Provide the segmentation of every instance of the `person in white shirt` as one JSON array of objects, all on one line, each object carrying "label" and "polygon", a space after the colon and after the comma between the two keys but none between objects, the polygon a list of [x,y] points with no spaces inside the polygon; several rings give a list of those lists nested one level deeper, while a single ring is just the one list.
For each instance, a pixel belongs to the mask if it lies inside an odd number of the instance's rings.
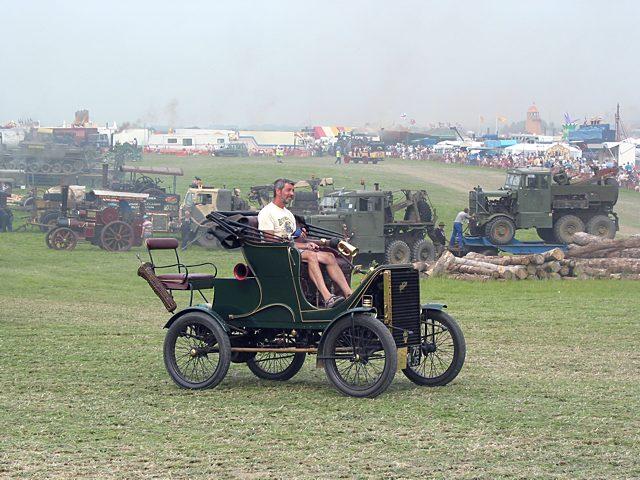
[{"label": "person in white shirt", "polygon": [[460,249],[462,247],[463,237],[463,223],[468,221],[471,217],[469,214],[469,209],[465,208],[464,210],[458,213],[453,224],[453,228],[450,240],[449,248],[453,248],[457,238],[458,245]]},{"label": "person in white shirt", "polygon": [[351,295],[352,291],[344,275],[332,253],[319,251],[319,245],[306,241],[306,233],[303,229],[297,230],[294,214],[285,207],[293,200],[295,194],[294,183],[290,180],[281,178],[274,181],[274,200],[261,209],[258,215],[258,226],[259,230],[290,240],[294,240],[296,249],[300,251],[302,261],[308,264],[309,275],[322,297],[327,308],[331,308],[344,299],[343,296],[332,295],[325,285],[320,265],[324,265],[330,277],[346,296]]}]

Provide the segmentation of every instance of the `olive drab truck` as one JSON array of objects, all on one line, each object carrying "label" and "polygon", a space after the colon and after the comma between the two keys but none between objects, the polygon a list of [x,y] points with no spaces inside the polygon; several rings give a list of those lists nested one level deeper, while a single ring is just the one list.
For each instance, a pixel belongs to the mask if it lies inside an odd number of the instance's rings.
[{"label": "olive drab truck", "polygon": [[437,218],[433,207],[425,190],[381,191],[376,183],[374,190],[339,190],[326,194],[321,200],[321,210],[320,214],[304,216],[305,220],[316,226],[343,233],[350,243],[359,249],[359,257],[366,261],[393,264],[406,264],[411,262],[432,260],[435,255],[435,248],[431,238]]},{"label": "olive drab truck", "polygon": [[513,241],[516,230],[534,228],[542,240],[551,243],[570,243],[575,232],[585,232],[607,238],[613,238],[619,228],[617,215],[613,210],[618,198],[619,188],[615,178],[617,169],[603,169],[586,178],[571,178],[563,171],[553,174],[550,169],[533,167],[508,170],[504,186],[495,191],[487,191],[478,186],[469,193],[469,210],[473,217],[470,227],[470,234],[474,236],[483,236],[496,245],[504,245]]}]

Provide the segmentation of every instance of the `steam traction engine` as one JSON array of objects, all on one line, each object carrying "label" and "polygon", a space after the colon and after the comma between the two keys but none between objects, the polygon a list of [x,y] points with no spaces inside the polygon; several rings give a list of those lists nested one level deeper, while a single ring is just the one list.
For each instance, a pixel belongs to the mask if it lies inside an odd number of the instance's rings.
[{"label": "steam traction engine", "polygon": [[79,239],[86,239],[92,244],[110,252],[127,251],[133,246],[140,246],[142,242],[142,225],[144,218],[145,204],[148,194],[127,192],[119,192],[104,190],[94,190],[86,194],[84,203],[78,206],[76,210],[70,212],[67,207],[66,202],[67,195],[63,192],[63,203],[60,215],[57,220],[57,226],[48,232],[46,238],[47,247],[57,250],[73,250]]}]

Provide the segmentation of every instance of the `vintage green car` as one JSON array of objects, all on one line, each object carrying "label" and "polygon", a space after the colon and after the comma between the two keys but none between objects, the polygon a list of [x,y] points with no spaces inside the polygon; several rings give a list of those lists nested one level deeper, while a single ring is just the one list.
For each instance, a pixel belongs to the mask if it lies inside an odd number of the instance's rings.
[{"label": "vintage green car", "polygon": [[[145,277],[170,310],[177,309],[173,297],[166,294],[176,290],[191,291],[191,305],[172,316],[165,326],[168,330],[164,345],[165,366],[174,382],[181,387],[191,389],[212,388],[223,380],[231,363],[245,363],[257,377],[268,380],[288,380],[299,372],[308,354],[316,354],[316,366],[324,368],[330,382],[343,394],[358,397],[375,397],[386,390],[398,369],[417,385],[440,386],[449,383],[458,375],[464,363],[466,348],[463,333],[453,318],[445,313],[443,304],[420,304],[419,272],[410,265],[381,265],[367,271],[352,295],[330,309],[317,307],[315,286],[308,280],[306,267],[293,243],[257,230],[256,212],[246,214],[215,212],[206,217],[217,226],[212,230],[225,248],[241,248],[246,262],[235,265],[233,278],[218,278],[216,274],[189,273],[194,267],[181,264],[176,253],[176,263],[165,267],[179,268],[179,273],[159,273],[164,266],[154,264],[153,254],[160,255],[157,250],[178,248],[176,239],[147,239],[147,245],[151,258]],[[324,241],[331,232],[308,225],[308,240],[317,242],[335,254],[349,282],[353,268],[353,251],[337,240]],[[194,292],[199,292],[205,303],[193,305]],[[212,291],[211,299],[207,298],[207,291]],[[334,288],[327,277],[329,288]]]}]

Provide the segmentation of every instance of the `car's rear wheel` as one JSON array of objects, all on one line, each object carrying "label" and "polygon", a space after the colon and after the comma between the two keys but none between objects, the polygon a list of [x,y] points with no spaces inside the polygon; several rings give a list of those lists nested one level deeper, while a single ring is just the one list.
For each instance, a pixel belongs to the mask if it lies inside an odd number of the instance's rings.
[{"label": "car's rear wheel", "polygon": [[182,388],[195,389],[202,389],[215,387],[223,380],[229,368],[231,357],[231,349],[228,335],[219,324],[205,314],[197,312],[192,312],[186,314],[174,322],[170,327],[165,338],[164,347],[164,360],[166,368],[173,381]]},{"label": "car's rear wheel", "polygon": [[364,315],[353,315],[337,321],[326,334],[327,335],[322,353],[327,377],[337,390],[347,395],[355,397],[375,397],[384,392],[393,380],[397,366],[397,349],[392,335],[383,323],[375,317]]},{"label": "car's rear wheel", "polygon": [[403,369],[403,373],[414,383],[424,386],[439,386],[446,385],[456,377],[463,366],[466,354],[466,343],[462,332],[456,321],[444,312],[433,310],[427,312],[425,320],[421,324],[420,364]]},{"label": "car's rear wheel", "polygon": [[290,379],[299,372],[303,365],[306,357],[306,353],[289,353],[267,352],[259,352],[247,360],[247,365],[253,374],[262,379],[278,381],[285,381]]}]

